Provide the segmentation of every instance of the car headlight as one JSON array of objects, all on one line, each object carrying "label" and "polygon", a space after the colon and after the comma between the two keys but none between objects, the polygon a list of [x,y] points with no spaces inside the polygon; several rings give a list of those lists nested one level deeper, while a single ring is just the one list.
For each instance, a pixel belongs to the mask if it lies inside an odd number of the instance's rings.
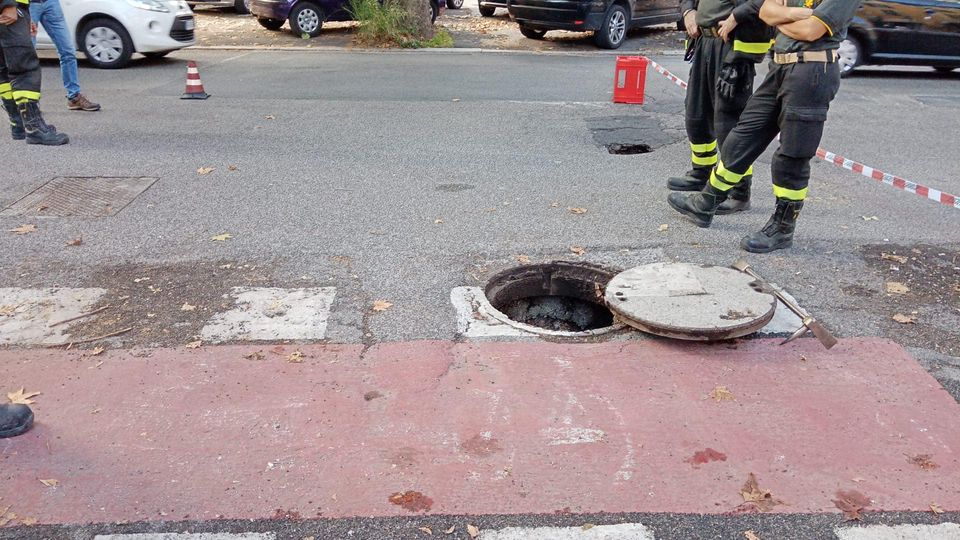
[{"label": "car headlight", "polygon": [[157,0],[126,0],[130,5],[136,8],[152,11],[161,12],[169,12],[169,9],[164,4]]}]

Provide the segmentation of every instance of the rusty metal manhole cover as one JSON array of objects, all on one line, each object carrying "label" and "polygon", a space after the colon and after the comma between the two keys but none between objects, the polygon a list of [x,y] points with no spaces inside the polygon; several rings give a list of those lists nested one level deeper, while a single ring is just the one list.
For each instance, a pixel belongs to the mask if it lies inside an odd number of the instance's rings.
[{"label": "rusty metal manhole cover", "polygon": [[749,275],[727,267],[694,265],[685,263],[655,263],[630,269],[617,275],[606,285],[605,300],[608,306],[623,322],[648,333],[678,339],[703,341],[735,338],[758,331],[773,318],[777,302],[774,296],[765,292]]},{"label": "rusty metal manhole cover", "polygon": [[154,177],[56,177],[26,196],[0,211],[0,216],[104,217],[116,214],[154,183],[158,179]]}]

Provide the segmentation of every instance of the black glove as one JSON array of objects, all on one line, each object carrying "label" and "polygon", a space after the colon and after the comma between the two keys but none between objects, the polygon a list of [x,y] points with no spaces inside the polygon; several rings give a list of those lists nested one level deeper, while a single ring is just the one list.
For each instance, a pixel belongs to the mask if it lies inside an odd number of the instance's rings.
[{"label": "black glove", "polygon": [[700,38],[693,38],[688,36],[685,42],[684,62],[691,62],[694,56],[697,40]]},{"label": "black glove", "polygon": [[738,91],[742,90],[749,82],[751,73],[755,68],[751,62],[745,62],[741,61],[723,65],[720,70],[716,86],[717,94],[724,99],[730,100],[734,98]]}]

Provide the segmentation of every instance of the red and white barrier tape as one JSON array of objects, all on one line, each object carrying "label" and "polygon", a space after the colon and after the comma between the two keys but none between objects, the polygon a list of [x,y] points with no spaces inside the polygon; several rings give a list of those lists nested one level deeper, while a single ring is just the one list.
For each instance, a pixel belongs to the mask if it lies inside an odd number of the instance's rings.
[{"label": "red and white barrier tape", "polygon": [[[817,157],[827,162],[896,188],[960,210],[960,197],[953,195],[919,184],[909,181],[897,176],[886,173],[863,164],[843,157],[821,148],[817,148]],[[687,83],[656,62],[648,58],[649,63],[655,71],[682,88],[687,89]]]}]

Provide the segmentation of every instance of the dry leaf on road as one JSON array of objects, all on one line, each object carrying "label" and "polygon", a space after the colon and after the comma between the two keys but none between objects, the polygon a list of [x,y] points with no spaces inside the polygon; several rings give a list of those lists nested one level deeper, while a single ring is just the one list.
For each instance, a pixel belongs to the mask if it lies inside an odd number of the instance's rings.
[{"label": "dry leaf on road", "polygon": [[235,165],[228,165],[228,171],[237,171],[239,170],[237,166]]},{"label": "dry leaf on road", "polygon": [[35,403],[31,398],[41,395],[41,392],[24,392],[24,388],[21,388],[16,392],[6,394],[10,402],[11,403],[29,405]]},{"label": "dry leaf on road", "polygon": [[467,524],[467,531],[469,535],[471,538],[475,538],[480,535],[479,534],[480,532],[479,528],[471,524]]},{"label": "dry leaf on road", "polygon": [[373,303],[372,310],[376,312],[381,312],[385,311],[393,306],[393,303],[385,300],[377,300]]},{"label": "dry leaf on road", "polygon": [[304,353],[299,350],[296,350],[287,357],[287,361],[291,363],[303,363],[305,358]]},{"label": "dry leaf on road", "polygon": [[78,236],[78,237],[72,239],[65,244],[65,246],[70,247],[74,247],[79,246],[82,244],[83,240],[82,241],[82,236]]},{"label": "dry leaf on road", "polygon": [[26,234],[36,231],[36,225],[32,224],[23,224],[18,227],[8,230],[8,231],[19,235]]},{"label": "dry leaf on road", "polygon": [[879,221],[879,218],[876,216],[861,216],[864,221]]},{"label": "dry leaf on road", "polygon": [[194,349],[199,348],[202,344],[202,340],[195,340],[197,341],[193,341],[186,344],[186,348],[190,349]]},{"label": "dry leaf on road", "polygon": [[894,294],[904,294],[910,291],[909,287],[902,283],[898,282],[887,282],[885,285],[885,289],[887,293]]},{"label": "dry leaf on road", "polygon": [[569,212],[576,215],[580,215],[585,214],[587,213],[587,209],[580,207],[571,207],[567,209],[569,210]]},{"label": "dry leaf on road", "polygon": [[919,454],[917,455],[907,455],[908,461],[923,470],[933,470],[939,468],[939,464],[933,461],[931,454]]},{"label": "dry leaf on road", "polygon": [[661,224],[658,228],[658,229],[660,232],[664,232],[668,230],[669,229],[669,225],[667,224]]},{"label": "dry leaf on road", "polygon": [[444,531],[444,534],[449,535],[456,531],[456,525],[452,526],[448,529]]},{"label": "dry leaf on road", "polygon": [[735,400],[735,396],[729,390],[726,386],[716,386],[708,395],[708,397],[718,402],[728,400]]},{"label": "dry leaf on road", "polygon": [[273,115],[266,115],[265,114],[264,119],[270,120],[274,120],[275,118],[275,116]]},{"label": "dry leaf on road", "polygon": [[744,532],[744,536],[746,540],[760,540],[760,537],[752,530],[748,530]]},{"label": "dry leaf on road", "polygon": [[24,517],[19,520],[22,525],[27,526],[32,526],[37,524],[38,523],[38,519],[34,517]]},{"label": "dry leaf on road", "polygon": [[201,175],[206,175],[212,173],[216,169],[212,167],[201,167],[197,169],[197,174],[203,176]]},{"label": "dry leaf on road", "polygon": [[428,535],[432,535],[432,529],[431,529],[428,527],[419,527],[418,530]]},{"label": "dry leaf on road", "polygon": [[96,356],[102,354],[105,350],[105,348],[101,346],[96,347],[90,351],[89,356]]},{"label": "dry leaf on road", "polygon": [[837,498],[833,500],[835,506],[843,512],[844,516],[844,521],[858,521],[862,520],[862,516],[860,512],[870,504],[869,498],[858,491],[852,490],[847,491],[839,490],[835,493]]},{"label": "dry leaf on road", "polygon": [[443,224],[444,222],[444,220],[439,218],[434,220],[434,224]]},{"label": "dry leaf on road", "polygon": [[181,311],[190,312],[190,311],[194,311],[196,308],[196,306],[185,302],[181,307]]},{"label": "dry leaf on road", "polygon": [[54,488],[58,486],[59,482],[57,479],[39,479],[40,482],[44,485],[48,487]]},{"label": "dry leaf on road", "polygon": [[2,305],[0,308],[0,316],[10,316],[14,315],[15,311],[18,306],[12,305]]},{"label": "dry leaf on road", "polygon": [[940,514],[944,513],[944,510],[938,504],[931,502],[929,506],[930,510],[935,514]]},{"label": "dry leaf on road", "polygon": [[585,254],[586,250],[584,247],[580,246],[570,246],[569,249],[572,253],[576,255],[581,256]]},{"label": "dry leaf on road", "polygon": [[228,233],[225,233],[217,235],[211,237],[212,242],[213,241],[222,242],[232,238],[232,235]]},{"label": "dry leaf on road", "polygon": [[581,526],[581,530],[585,530],[583,531],[589,530],[595,527],[596,525],[592,523],[586,523]]},{"label": "dry leaf on road", "polygon": [[915,324],[917,317],[913,315],[907,315],[898,313],[894,315],[893,314],[892,319],[896,322],[902,324]]},{"label": "dry leaf on road", "polygon": [[517,263],[518,262],[522,264],[530,264],[531,260],[529,256],[523,255],[520,255],[516,256]]},{"label": "dry leaf on road", "polygon": [[894,261],[900,263],[906,263],[909,259],[905,256],[901,256],[884,252],[881,253],[881,258],[885,260],[889,260]]},{"label": "dry leaf on road", "polygon": [[783,502],[774,498],[770,492],[759,488],[755,475],[750,472],[747,480],[741,489],[740,493],[744,501],[744,505],[751,505],[756,510],[760,512],[768,512],[772,510],[774,506],[783,504]]}]

